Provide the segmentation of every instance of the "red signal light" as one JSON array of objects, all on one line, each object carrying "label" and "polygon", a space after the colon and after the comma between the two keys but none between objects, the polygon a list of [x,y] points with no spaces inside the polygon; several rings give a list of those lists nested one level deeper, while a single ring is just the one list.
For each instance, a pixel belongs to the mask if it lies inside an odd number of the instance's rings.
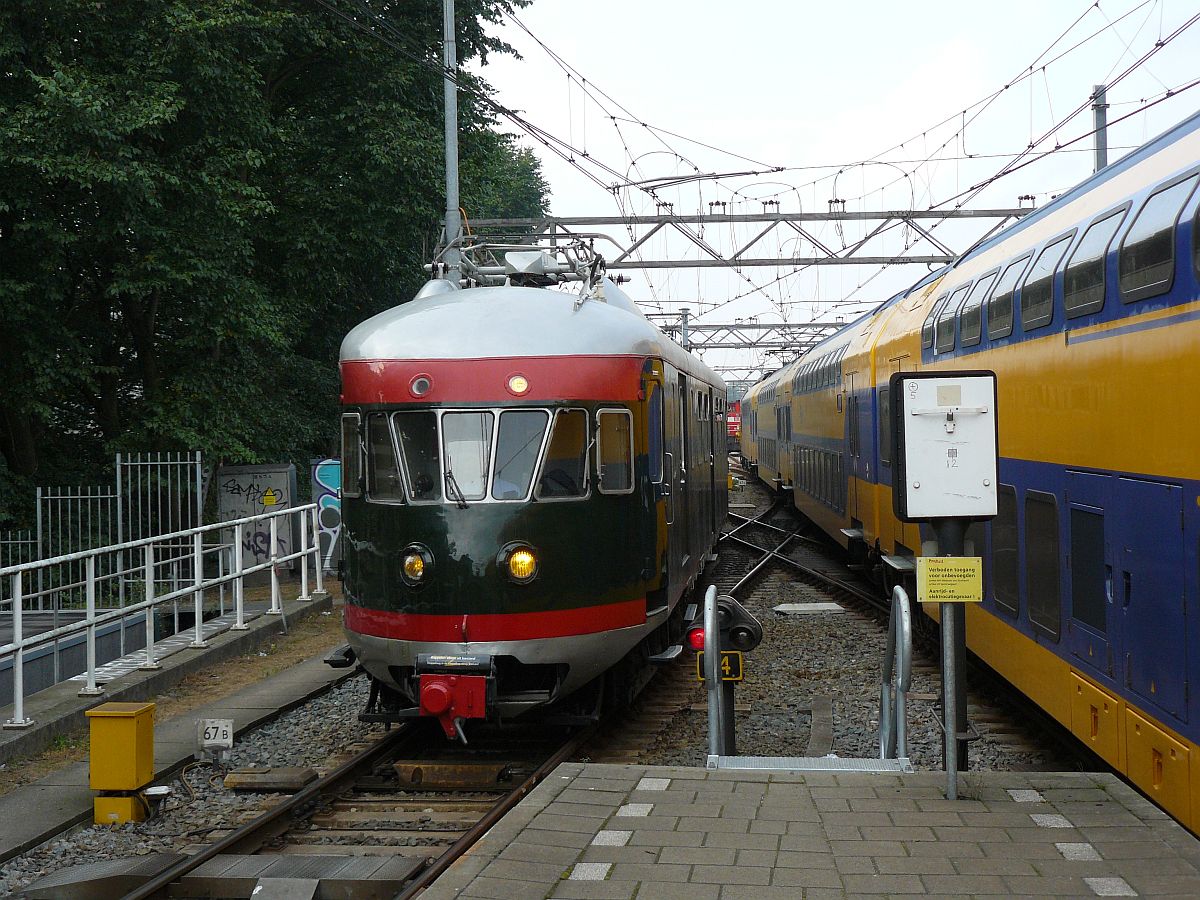
[{"label": "red signal light", "polygon": [[688,630],[686,637],[687,643],[689,648],[694,651],[700,651],[704,650],[705,644],[705,634],[703,626],[697,626]]}]

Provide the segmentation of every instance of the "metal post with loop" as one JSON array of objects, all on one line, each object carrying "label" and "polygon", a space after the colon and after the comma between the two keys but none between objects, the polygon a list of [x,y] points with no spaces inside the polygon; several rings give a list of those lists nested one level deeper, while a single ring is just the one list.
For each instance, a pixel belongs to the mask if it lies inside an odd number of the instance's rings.
[{"label": "metal post with loop", "polygon": [[103,688],[96,686],[96,634],[95,617],[96,613],[95,556],[90,554],[85,560],[86,620],[86,686],[79,691],[79,696],[95,696],[103,693]]},{"label": "metal post with loop", "polygon": [[883,664],[879,721],[880,727],[880,759],[908,759],[906,699],[911,682],[912,632],[910,601],[902,586],[897,585],[893,590],[886,652]]},{"label": "metal post with loop", "polygon": [[278,537],[277,516],[271,516],[270,521],[270,576],[271,604],[268,615],[282,615],[282,609],[280,587],[276,559],[277,559]]},{"label": "metal post with loop", "polygon": [[194,637],[189,647],[199,649],[204,648],[208,645],[203,639],[203,591],[201,587],[203,580],[203,535],[198,530],[193,536],[193,545],[192,550],[194,573],[193,605],[194,609]]},{"label": "metal post with loop", "polygon": [[732,713],[724,708],[720,664],[720,641],[718,619],[717,588],[712,584],[706,591],[704,605],[705,670],[708,710],[708,744],[710,756],[727,755],[725,744],[727,716]]},{"label": "metal post with loop", "polygon": [[156,670],[161,668],[161,664],[157,662],[154,649],[155,639],[155,611],[154,548],[152,543],[147,543],[144,549],[144,599],[147,604],[144,611],[145,615],[145,660],[138,668],[142,670]]},{"label": "metal post with loop", "polygon": [[243,570],[244,566],[242,554],[243,526],[239,521],[234,527],[232,571],[234,575],[233,587],[236,616],[235,624],[231,626],[231,630],[248,630],[244,620],[244,579]]},{"label": "metal post with loop", "polygon": [[24,650],[22,617],[23,595],[23,577],[21,571],[12,575],[13,637],[15,648],[13,664],[13,689],[14,695],[13,716],[4,723],[4,729],[19,729],[29,727],[35,721],[24,716],[24,695],[23,674]]},{"label": "metal post with loop", "polygon": [[[300,538],[299,558],[301,573],[301,585],[300,594],[297,600],[301,602],[307,602],[311,600],[308,589],[308,541],[309,533],[307,527],[307,515],[302,511],[298,530]],[[289,526],[291,515],[289,512]],[[318,568],[320,563],[318,559]]]},{"label": "metal post with loop", "polygon": [[324,561],[321,556],[320,527],[319,517],[320,509],[318,505],[312,511],[312,533],[315,564],[315,581],[316,585],[313,594],[318,597],[323,597],[327,593],[323,586],[323,567]]}]

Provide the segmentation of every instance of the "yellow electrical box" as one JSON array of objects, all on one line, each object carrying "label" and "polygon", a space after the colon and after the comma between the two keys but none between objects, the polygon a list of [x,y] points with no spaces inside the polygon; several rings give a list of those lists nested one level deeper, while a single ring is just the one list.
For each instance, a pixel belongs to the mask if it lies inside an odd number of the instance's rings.
[{"label": "yellow electrical box", "polygon": [[136,791],[148,785],[153,779],[154,745],[154,703],[107,702],[85,712],[90,721],[90,788],[101,791]]}]

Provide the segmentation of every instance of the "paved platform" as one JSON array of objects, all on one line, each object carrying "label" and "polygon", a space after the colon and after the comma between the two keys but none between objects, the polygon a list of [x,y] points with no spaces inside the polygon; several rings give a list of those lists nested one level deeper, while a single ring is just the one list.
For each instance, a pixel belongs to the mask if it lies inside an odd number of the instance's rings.
[{"label": "paved platform", "polygon": [[[155,780],[162,780],[172,775],[194,758],[198,718],[233,718],[237,735],[263,724],[353,675],[354,669],[333,669],[323,663],[323,656],[310,659],[230,695],[169,720],[155,723]],[[78,685],[68,682],[33,696],[32,700],[54,691],[54,698],[44,698],[29,707],[49,730],[75,719],[83,721],[83,710],[110,700],[153,699],[154,694],[178,682],[184,674],[222,661],[278,634],[283,626],[278,617],[262,616],[246,632],[228,632],[215,638],[209,650],[183,650],[164,661],[164,669],[153,672],[132,672],[111,682],[106,697],[77,697]],[[68,766],[36,782],[0,796],[0,863],[33,847],[77,823],[91,820],[94,793],[88,788],[88,764],[85,760]],[[285,604],[288,621],[294,622],[303,614],[329,610],[329,598],[301,605]]]},{"label": "paved platform", "polygon": [[567,763],[557,769],[423,895],[423,900],[458,898],[635,898],[639,900],[761,900],[858,896],[1139,896],[1195,898],[1200,895],[1200,841],[1114,776],[1082,773],[966,773],[959,784],[963,800],[944,800],[945,774],[799,774]]}]

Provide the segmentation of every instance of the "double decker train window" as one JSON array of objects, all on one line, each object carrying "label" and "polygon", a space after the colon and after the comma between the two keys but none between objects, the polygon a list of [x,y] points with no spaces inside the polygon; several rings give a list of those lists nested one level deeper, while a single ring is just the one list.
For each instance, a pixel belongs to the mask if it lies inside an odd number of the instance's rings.
[{"label": "double decker train window", "polygon": [[529,493],[534,472],[549,419],[548,413],[541,410],[510,410],[500,413],[491,494],[492,498],[498,500],[523,500]]},{"label": "double decker train window", "polygon": [[1103,307],[1105,296],[1105,275],[1106,261],[1109,244],[1122,223],[1126,209],[1119,209],[1104,216],[1089,227],[1068,262],[1064,276],[1064,305],[1067,317],[1072,318],[1098,311]]},{"label": "double decker train window", "polygon": [[481,500],[486,496],[494,417],[492,412],[463,411],[446,413],[442,417],[442,429],[446,493],[450,498],[462,501]]},{"label": "double decker train window", "polygon": [[428,411],[399,412],[393,415],[393,422],[397,437],[406,479],[411,499],[415,502],[435,502],[441,500],[441,470],[436,412]]},{"label": "double decker train window", "polygon": [[1118,257],[1118,279],[1122,298],[1126,303],[1159,295],[1171,291],[1174,275],[1175,241],[1175,225],[1184,206],[1197,182],[1198,177],[1194,174],[1152,193],[1137,215],[1125,236]]},{"label": "double decker train window", "polygon": [[962,347],[974,346],[980,344],[982,327],[982,307],[984,299],[998,275],[997,270],[983,276],[977,280],[963,304],[959,316],[960,321],[959,330],[959,342]]},{"label": "double decker train window", "polygon": [[957,289],[951,294],[938,316],[935,328],[935,352],[940,354],[952,351],[955,345],[955,329],[958,310],[970,286],[969,283]]},{"label": "double decker train window", "polygon": [[580,409],[563,409],[556,413],[535,496],[539,499],[582,498],[587,492],[588,414]]},{"label": "double decker train window", "polygon": [[343,474],[341,492],[342,497],[361,497],[361,446],[359,431],[361,418],[359,413],[343,413],[341,420],[341,431],[342,443],[341,454]]},{"label": "double decker train window", "polygon": [[1047,325],[1053,319],[1053,280],[1060,264],[1066,253],[1075,232],[1072,232],[1057,239],[1045,247],[1030,270],[1021,292],[1021,318],[1023,329],[1028,330]]},{"label": "double decker train window", "polygon": [[384,413],[370,413],[367,418],[367,491],[368,499],[378,502],[403,502],[405,497],[388,418]]},{"label": "double decker train window", "polygon": [[1016,285],[1031,256],[1026,255],[1006,266],[992,295],[988,301],[988,337],[994,339],[1006,337],[1012,333],[1013,323],[1013,296]]}]

